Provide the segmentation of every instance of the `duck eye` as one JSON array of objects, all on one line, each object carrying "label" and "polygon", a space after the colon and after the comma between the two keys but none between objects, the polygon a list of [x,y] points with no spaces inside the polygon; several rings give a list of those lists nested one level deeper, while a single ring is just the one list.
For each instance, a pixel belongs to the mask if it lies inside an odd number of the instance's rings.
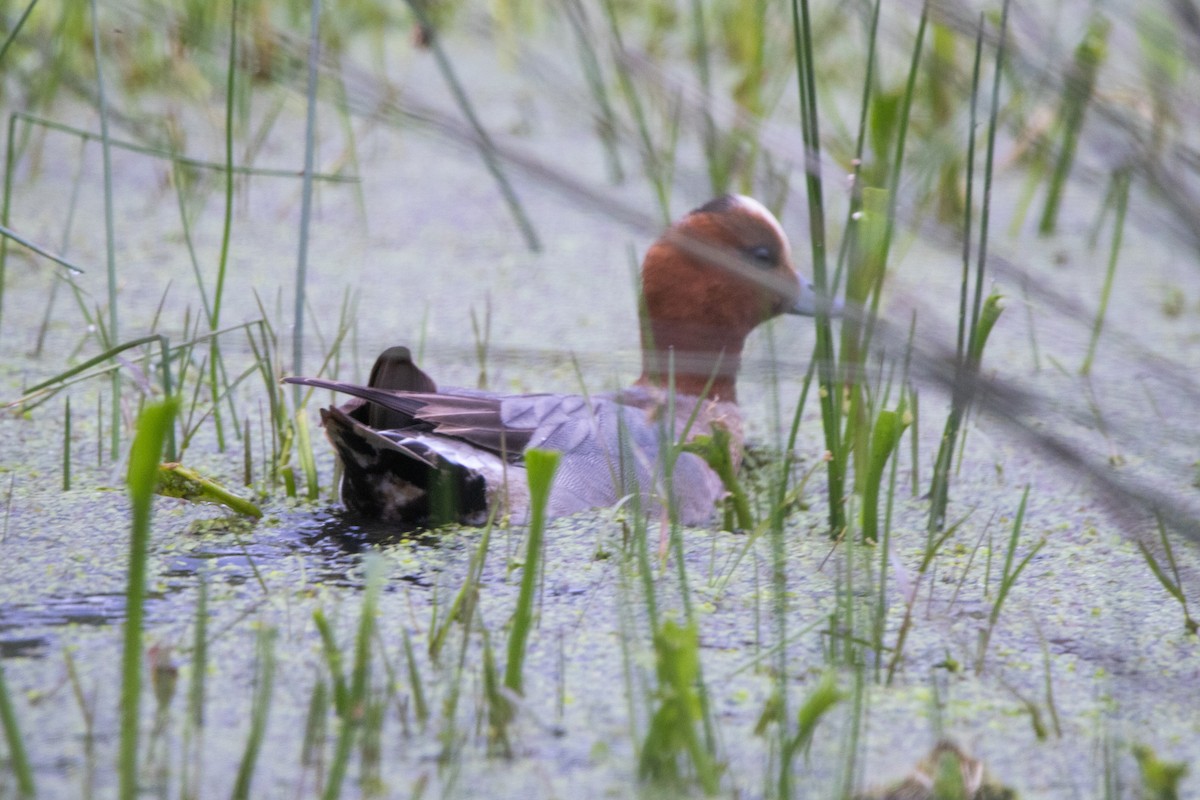
[{"label": "duck eye", "polygon": [[775,263],[773,252],[768,246],[758,246],[750,249],[748,253],[753,260],[757,262],[757,266],[765,268],[773,267]]}]

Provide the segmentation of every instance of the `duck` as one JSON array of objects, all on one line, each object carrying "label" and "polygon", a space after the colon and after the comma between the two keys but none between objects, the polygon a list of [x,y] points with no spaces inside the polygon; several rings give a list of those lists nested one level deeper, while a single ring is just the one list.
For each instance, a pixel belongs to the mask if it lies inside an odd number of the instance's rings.
[{"label": "duck", "polygon": [[642,266],[642,371],[632,386],[605,394],[504,394],[465,388],[440,388],[415,364],[407,347],[390,347],[378,357],[366,386],[316,377],[288,377],[285,382],[349,394],[351,401],[319,410],[323,428],[343,468],[339,496],[353,515],[416,527],[456,523],[479,526],[497,517],[516,524],[529,519],[529,498],[524,465],[525,453],[532,448],[557,451],[560,458],[545,512],[548,519],[629,502],[646,514],[674,513],[685,526],[708,524],[727,492],[720,477],[700,454],[676,447],[724,428],[735,470],[742,460],[743,421],[737,402],[737,378],[745,340],[759,324],[783,314],[839,316],[842,306],[823,298],[796,271],[788,238],[774,213],[750,196],[728,194],[709,201],[679,218],[647,249]]}]

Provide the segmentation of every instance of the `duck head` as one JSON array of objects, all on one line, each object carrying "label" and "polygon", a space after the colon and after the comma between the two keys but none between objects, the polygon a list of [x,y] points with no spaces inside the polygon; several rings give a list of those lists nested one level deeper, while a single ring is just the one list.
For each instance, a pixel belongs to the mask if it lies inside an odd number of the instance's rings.
[{"label": "duck head", "polygon": [[811,285],[799,277],[792,264],[790,244],[777,218],[757,200],[742,195],[723,195],[692,211],[669,228],[649,249],[643,261],[642,278],[645,317],[642,327],[643,372],[639,384],[667,387],[672,369],[677,393],[736,403],[736,379],[745,338],[758,324],[783,313],[815,315],[818,299]]}]

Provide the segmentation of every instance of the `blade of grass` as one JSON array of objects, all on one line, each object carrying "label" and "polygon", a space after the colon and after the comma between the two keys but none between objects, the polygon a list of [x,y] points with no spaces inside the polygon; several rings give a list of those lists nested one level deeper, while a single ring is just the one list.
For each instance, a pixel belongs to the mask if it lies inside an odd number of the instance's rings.
[{"label": "blade of grass", "polygon": [[1088,103],[1091,99],[1099,70],[1106,58],[1108,34],[1112,25],[1106,17],[1097,14],[1092,19],[1082,40],[1075,50],[1073,63],[1068,68],[1063,90],[1060,118],[1062,140],[1052,176],[1039,228],[1039,234],[1048,235],[1055,230],[1061,199],[1073,162]]},{"label": "blade of grass", "polygon": [[930,533],[943,527],[948,503],[951,464],[959,430],[973,397],[974,380],[977,375],[984,342],[1000,311],[999,301],[996,295],[989,297],[989,319],[984,320],[982,295],[987,256],[987,248],[991,201],[991,193],[1000,90],[1006,41],[1009,0],[1003,0],[993,79],[992,98],[987,137],[982,208],[980,216],[980,232],[976,264],[975,292],[969,327],[967,321],[967,301],[969,276],[971,209],[971,184],[973,177],[975,113],[979,76],[983,30],[982,15],[977,35],[969,136],[967,177],[968,187],[964,216],[963,280],[960,295],[960,314],[957,353],[950,411],[946,421],[932,476],[930,512],[927,528]]},{"label": "blade of grass", "polygon": [[808,746],[811,742],[817,726],[822,718],[836,705],[846,698],[846,694],[838,688],[834,671],[828,668],[823,674],[817,686],[811,691],[798,711],[797,718],[797,732],[786,744],[781,756],[782,769],[789,772],[796,753]]},{"label": "blade of grass", "polygon": [[265,626],[259,629],[257,640],[257,654],[258,666],[256,674],[254,692],[250,710],[250,728],[231,796],[235,800],[245,800],[251,796],[251,784],[263,742],[270,708],[276,662],[274,646],[277,629]]},{"label": "blade of grass", "polygon": [[0,64],[2,64],[5,56],[10,46],[20,32],[33,9],[37,4],[38,0],[31,0],[20,17],[10,31],[3,44],[0,48]]},{"label": "blade of grass", "polygon": [[25,749],[24,742],[4,677],[3,664],[0,660],[0,724],[3,728],[8,748],[10,765],[17,781],[18,798],[32,798],[36,796],[36,786],[31,766]]},{"label": "blade of grass", "polygon": [[66,397],[63,418],[63,439],[62,462],[62,485],[63,491],[69,491],[71,487],[71,418],[70,397]]},{"label": "blade of grass", "polygon": [[413,699],[414,713],[419,724],[424,726],[429,717],[429,711],[422,680],[415,657],[410,637],[406,628],[403,640],[411,693]]},{"label": "blade of grass", "polygon": [[[797,66],[803,140],[805,151],[805,173],[808,198],[809,223],[814,285],[819,296],[828,297],[825,217],[820,162],[820,142],[815,83],[815,67],[812,44],[812,27],[807,0],[792,0],[793,42]],[[819,303],[817,313],[814,359],[817,363],[818,383],[826,448],[832,456],[827,465],[830,536],[837,537],[845,527],[844,487],[845,475],[845,456],[840,435],[840,382],[834,373],[835,357],[832,331],[827,303]]]},{"label": "blade of grass", "polygon": [[617,130],[617,122],[608,93],[598,56],[592,41],[594,35],[590,29],[585,8],[581,0],[561,0],[565,12],[575,37],[576,49],[582,65],[585,78],[599,113],[596,122],[597,132],[604,148],[610,181],[614,184],[621,184],[625,179],[619,156]]},{"label": "blade of grass", "polygon": [[203,748],[204,709],[208,662],[208,579],[204,570],[197,572],[197,595],[191,657],[191,666],[187,704],[181,785],[181,796],[187,800],[195,800],[199,792],[198,785],[191,783],[203,774],[202,760]]},{"label": "blade of grass", "polygon": [[885,466],[895,450],[906,427],[905,416],[906,411],[902,406],[896,410],[880,410],[872,431],[863,491],[862,526],[863,541],[874,542],[878,540],[878,519],[881,485]]},{"label": "blade of grass", "polygon": [[71,274],[82,275],[85,271],[64,257],[57,255],[40,246],[4,225],[0,225],[0,236],[15,241],[36,253],[53,261],[69,270]]},{"label": "blade of grass", "polygon": [[[224,173],[231,172],[236,176],[249,176],[290,179],[303,179],[303,174],[294,169],[266,168],[239,164],[231,165],[226,161],[218,162],[205,160],[183,155],[168,147],[157,147],[110,137],[109,143],[112,148],[164,160],[185,168]],[[13,120],[20,120],[29,125],[35,125],[49,130],[76,136],[83,142],[100,141],[101,137],[98,133],[46,118],[24,111],[14,111],[10,116],[10,126]],[[360,183],[361,179],[356,175],[317,172],[313,174],[314,180],[326,183]]]},{"label": "blade of grass", "polygon": [[1156,519],[1163,549],[1172,576],[1168,576],[1150,549],[1139,539],[1135,540],[1140,552],[1155,576],[1163,587],[1180,605],[1184,615],[1185,629],[1194,636],[1200,629],[1200,622],[1192,618],[1188,610],[1186,595],[1183,591],[1179,573],[1171,544],[1167,535],[1165,526],[1160,515],[1156,513]]},{"label": "blade of grass", "polygon": [[1014,568],[1013,563],[1024,519],[1030,487],[1026,485],[1014,522],[1007,549],[1001,575],[1000,588],[989,615],[987,625],[980,634],[979,650],[976,663],[976,674],[981,673],[992,633],[999,618],[1004,602],[1022,571],[1046,543],[1046,539],[1040,539]]},{"label": "blade of grass", "polygon": [[[429,43],[429,47],[452,95],[474,133],[474,139],[487,168],[492,175],[531,252],[540,252],[542,247],[535,229],[501,166],[497,150],[490,136],[477,115],[469,98],[440,42],[440,37],[433,37]],[[407,5],[422,26],[429,28],[430,22],[421,3],[414,0],[406,0]]]},{"label": "blade of grass", "polygon": [[[306,287],[308,262],[308,248],[312,209],[313,182],[312,177],[315,154],[316,119],[316,100],[320,46],[320,25],[321,5],[320,0],[310,0],[310,29],[307,70],[305,139],[302,196],[293,315],[293,353],[292,366],[293,374],[303,375],[303,349]],[[293,402],[299,407],[300,387],[293,388]]]},{"label": "blade of grass", "polygon": [[1100,300],[1086,354],[1079,371],[1081,375],[1089,375],[1101,332],[1104,322],[1114,280],[1117,262],[1122,242],[1124,225],[1131,183],[1131,168],[1123,167],[1116,172],[1113,177],[1116,212],[1111,248]]},{"label": "blade of grass", "polygon": [[[117,298],[114,207],[111,155],[108,130],[109,118],[103,75],[97,5],[96,0],[90,0],[92,27],[93,50],[95,62],[97,97],[100,118],[104,200],[104,217],[106,248],[108,316],[108,343],[119,340],[119,320]],[[116,460],[120,446],[121,415],[120,402],[120,373],[115,371],[112,375],[111,444],[111,458]]]},{"label": "blade of grass", "polygon": [[515,614],[509,636],[504,681],[506,687],[519,694],[523,693],[523,666],[529,632],[532,624],[534,593],[538,578],[542,552],[542,544],[546,522],[545,511],[554,477],[560,458],[559,452],[536,449],[526,450],[525,457],[529,488],[530,522],[527,536],[525,561]]},{"label": "blade of grass", "polygon": [[335,800],[340,794],[353,744],[364,723],[368,697],[371,656],[371,641],[375,624],[379,596],[384,576],[384,563],[381,556],[372,552],[364,560],[366,575],[361,615],[355,642],[354,659],[346,694],[345,714],[339,715],[340,726],[327,782],[322,794],[323,800]]},{"label": "blade of grass", "polygon": [[179,406],[176,397],[145,405],[138,420],[136,434],[130,451],[127,480],[131,507],[131,529],[128,574],[126,585],[126,605],[120,710],[121,730],[118,767],[119,779],[119,796],[124,800],[135,800],[138,792],[138,745],[144,603],[146,590],[146,565],[150,532],[151,505],[158,476],[158,465],[167,435]]}]

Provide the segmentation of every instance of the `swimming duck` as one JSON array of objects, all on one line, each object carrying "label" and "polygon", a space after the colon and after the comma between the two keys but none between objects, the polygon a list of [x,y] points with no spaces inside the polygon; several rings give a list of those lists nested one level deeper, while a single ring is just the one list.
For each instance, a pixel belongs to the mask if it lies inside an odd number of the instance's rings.
[{"label": "swimming duck", "polygon": [[391,348],[379,357],[367,386],[296,376],[286,382],[334,390],[358,398],[342,406],[320,410],[324,428],[344,467],[340,494],[347,509],[361,516],[417,525],[454,521],[479,526],[494,512],[520,522],[529,512],[523,453],[531,447],[560,451],[561,459],[549,499],[548,518],[634,499],[649,514],[666,507],[670,491],[681,522],[690,526],[708,522],[725,492],[721,479],[699,455],[681,451],[673,464],[671,486],[666,485],[662,460],[665,441],[688,441],[721,425],[729,433],[735,466],[741,460],[742,425],[735,384],[745,338],[758,324],[783,313],[815,315],[820,298],[792,267],[789,241],[776,217],[758,201],[742,195],[725,195],[698,207],[673,224],[646,252],[641,273],[645,318],[642,333],[643,370],[633,387],[598,395],[544,394],[505,395],[468,389],[441,389],[413,363],[407,348]]}]

